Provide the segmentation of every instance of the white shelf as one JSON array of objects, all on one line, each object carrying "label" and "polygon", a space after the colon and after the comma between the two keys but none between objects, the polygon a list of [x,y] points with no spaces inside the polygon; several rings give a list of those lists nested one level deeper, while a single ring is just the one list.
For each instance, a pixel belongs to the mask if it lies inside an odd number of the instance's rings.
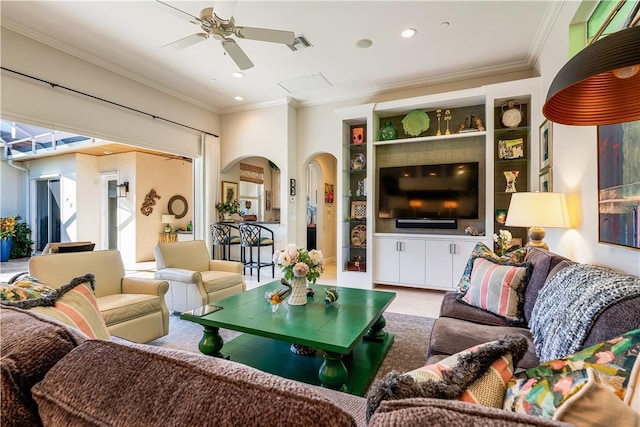
[{"label": "white shelf", "polygon": [[473,137],[482,137],[486,136],[486,131],[477,131],[473,132],[468,132],[451,134],[447,135],[406,138],[391,140],[379,141],[375,141],[373,145],[379,145],[394,144],[405,143],[424,142],[440,140],[446,140],[466,138]]}]

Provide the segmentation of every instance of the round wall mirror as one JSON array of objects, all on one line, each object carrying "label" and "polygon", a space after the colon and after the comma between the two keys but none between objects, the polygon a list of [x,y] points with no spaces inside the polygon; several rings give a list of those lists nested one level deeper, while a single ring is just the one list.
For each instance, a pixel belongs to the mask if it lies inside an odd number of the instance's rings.
[{"label": "round wall mirror", "polygon": [[179,195],[175,195],[169,200],[168,205],[168,210],[170,214],[175,215],[175,218],[178,219],[183,218],[187,214],[188,208],[188,204],[185,198]]}]

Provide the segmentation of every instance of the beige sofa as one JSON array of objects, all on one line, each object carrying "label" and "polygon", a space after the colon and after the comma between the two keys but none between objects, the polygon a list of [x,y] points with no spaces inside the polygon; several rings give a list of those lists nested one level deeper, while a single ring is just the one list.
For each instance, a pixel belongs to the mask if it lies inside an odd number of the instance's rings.
[{"label": "beige sofa", "polygon": [[155,248],[156,272],[154,278],[169,281],[169,290],[166,295],[166,303],[170,311],[184,312],[239,293],[247,290],[242,274],[243,263],[220,260],[211,260],[205,242],[201,240],[190,241],[170,243],[158,243]]},{"label": "beige sofa", "polygon": [[125,269],[119,252],[115,250],[54,254],[32,257],[29,262],[29,274],[37,278],[51,287],[58,287],[67,283],[72,279],[92,272],[96,277],[95,294],[99,310],[104,319],[110,334],[139,343],[146,343],[168,334],[169,329],[168,310],[164,301],[164,296],[168,289],[168,283],[162,280],[132,277],[125,277]]}]

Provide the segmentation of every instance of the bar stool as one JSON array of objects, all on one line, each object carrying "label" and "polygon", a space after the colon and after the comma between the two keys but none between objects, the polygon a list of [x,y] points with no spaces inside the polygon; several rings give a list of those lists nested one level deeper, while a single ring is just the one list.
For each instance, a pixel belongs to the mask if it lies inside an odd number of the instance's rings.
[{"label": "bar stool", "polygon": [[[258,283],[260,280],[260,269],[264,267],[272,267],[272,277],[275,277],[275,264],[273,260],[274,248],[274,235],[273,231],[266,227],[260,225],[247,223],[241,223],[239,226],[241,250],[241,261],[243,264],[243,275],[246,267],[250,269],[250,273],[252,276],[252,270],[256,268]],[[271,253],[268,262],[261,259],[261,248],[271,246]],[[254,259],[254,248],[257,249],[256,259]],[[247,260],[246,250],[249,249],[249,259]]]},{"label": "bar stool", "polygon": [[[238,228],[234,225],[223,223],[212,223],[210,226],[212,245],[212,259],[215,259],[215,255],[216,247],[220,247],[222,252],[221,257],[222,260],[231,260],[231,245],[240,245],[240,238]],[[232,233],[235,228],[236,234]]]}]

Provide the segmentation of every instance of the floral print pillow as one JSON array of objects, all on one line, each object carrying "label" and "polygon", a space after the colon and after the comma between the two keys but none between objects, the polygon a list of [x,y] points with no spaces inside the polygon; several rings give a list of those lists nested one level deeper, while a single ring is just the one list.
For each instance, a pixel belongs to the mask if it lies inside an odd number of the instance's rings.
[{"label": "floral print pillow", "polygon": [[[18,281],[10,285],[4,285],[0,286],[0,302],[11,301],[21,301],[41,299],[46,299],[56,293],[56,290],[44,284],[37,278],[29,276],[25,276]],[[55,304],[55,299],[53,299],[51,305]]]},{"label": "floral print pillow", "polygon": [[638,362],[638,354],[640,350],[640,329],[636,329],[613,339],[588,347],[578,352],[559,359],[546,362],[536,367],[527,370],[516,375],[519,378],[532,378],[549,376],[561,373],[565,373],[589,368],[593,368],[601,380],[603,385],[611,390],[622,400],[627,401],[626,392],[629,386],[634,365]]},{"label": "floral print pillow", "polygon": [[590,382],[596,381],[595,374],[591,368],[542,377],[514,379],[510,382],[506,394],[503,409],[551,419],[555,419],[555,414],[559,407],[578,392]]}]

